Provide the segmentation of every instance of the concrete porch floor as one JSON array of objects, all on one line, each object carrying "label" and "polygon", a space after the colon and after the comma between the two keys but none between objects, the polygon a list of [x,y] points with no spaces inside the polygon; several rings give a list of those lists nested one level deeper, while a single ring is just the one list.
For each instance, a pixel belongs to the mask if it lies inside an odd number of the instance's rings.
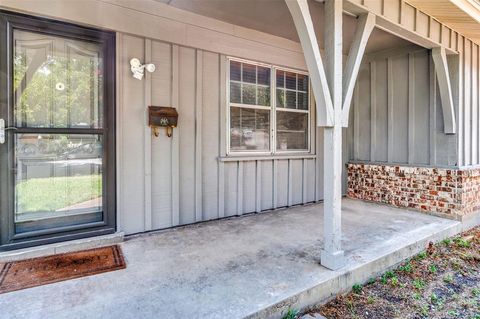
[{"label": "concrete porch floor", "polygon": [[461,231],[462,223],[410,211],[364,202],[345,199],[343,203],[343,244],[348,262],[347,266],[338,271],[331,271],[319,265],[320,251],[322,244],[322,203],[189,226],[130,238],[121,244],[127,263],[127,269],[0,295],[0,318],[113,318],[117,319],[146,318],[248,318],[278,317],[290,306],[298,309],[350,288],[354,283],[362,282],[420,251],[431,240],[438,240]]}]

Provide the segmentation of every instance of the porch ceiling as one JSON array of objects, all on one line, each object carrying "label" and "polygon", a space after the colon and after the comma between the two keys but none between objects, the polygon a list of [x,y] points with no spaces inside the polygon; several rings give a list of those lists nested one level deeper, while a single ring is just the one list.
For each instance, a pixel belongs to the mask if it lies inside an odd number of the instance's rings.
[{"label": "porch ceiling", "polygon": [[480,43],[480,3],[476,0],[408,0],[406,1],[418,9],[432,16],[453,29],[479,43]]},{"label": "porch ceiling", "polygon": [[[236,25],[256,30],[298,42],[299,40],[293,21],[284,0],[168,0],[155,0],[160,2],[165,3],[177,8]],[[413,45],[412,43],[379,29],[374,29],[371,36],[366,49],[367,54],[388,49],[404,47]],[[309,1],[309,6],[313,20],[314,26],[321,48],[323,48],[323,31],[324,4],[316,1]],[[343,27],[344,31],[343,36],[343,47],[344,55],[348,53],[356,29],[357,19],[349,15],[344,15]]]}]

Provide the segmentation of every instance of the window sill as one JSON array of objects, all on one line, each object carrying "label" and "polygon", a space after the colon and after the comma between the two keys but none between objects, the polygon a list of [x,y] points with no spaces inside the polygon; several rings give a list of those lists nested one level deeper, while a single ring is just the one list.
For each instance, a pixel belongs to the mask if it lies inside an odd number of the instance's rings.
[{"label": "window sill", "polygon": [[263,155],[236,155],[222,156],[218,157],[218,161],[221,162],[248,161],[257,161],[276,160],[280,160],[303,159],[316,159],[316,154],[306,153],[304,154],[297,154]]}]

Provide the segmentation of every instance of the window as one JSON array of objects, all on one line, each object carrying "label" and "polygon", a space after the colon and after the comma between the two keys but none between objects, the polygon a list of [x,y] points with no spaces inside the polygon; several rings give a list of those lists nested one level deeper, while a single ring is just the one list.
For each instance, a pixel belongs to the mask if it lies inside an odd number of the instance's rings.
[{"label": "window", "polygon": [[301,152],[309,151],[309,124],[310,118],[309,109],[309,79],[307,74],[268,65],[239,60],[229,59],[229,125],[228,148],[230,153],[260,153]]}]

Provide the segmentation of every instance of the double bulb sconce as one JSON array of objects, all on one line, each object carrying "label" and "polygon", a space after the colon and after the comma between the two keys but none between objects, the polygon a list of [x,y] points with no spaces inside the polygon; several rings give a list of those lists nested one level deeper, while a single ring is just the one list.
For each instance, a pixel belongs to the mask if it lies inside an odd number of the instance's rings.
[{"label": "double bulb sconce", "polygon": [[141,64],[140,60],[136,58],[132,58],[130,61],[131,70],[133,74],[133,77],[139,80],[142,80],[144,75],[144,71],[146,70],[151,73],[155,71],[155,65],[151,63],[147,64]]}]

